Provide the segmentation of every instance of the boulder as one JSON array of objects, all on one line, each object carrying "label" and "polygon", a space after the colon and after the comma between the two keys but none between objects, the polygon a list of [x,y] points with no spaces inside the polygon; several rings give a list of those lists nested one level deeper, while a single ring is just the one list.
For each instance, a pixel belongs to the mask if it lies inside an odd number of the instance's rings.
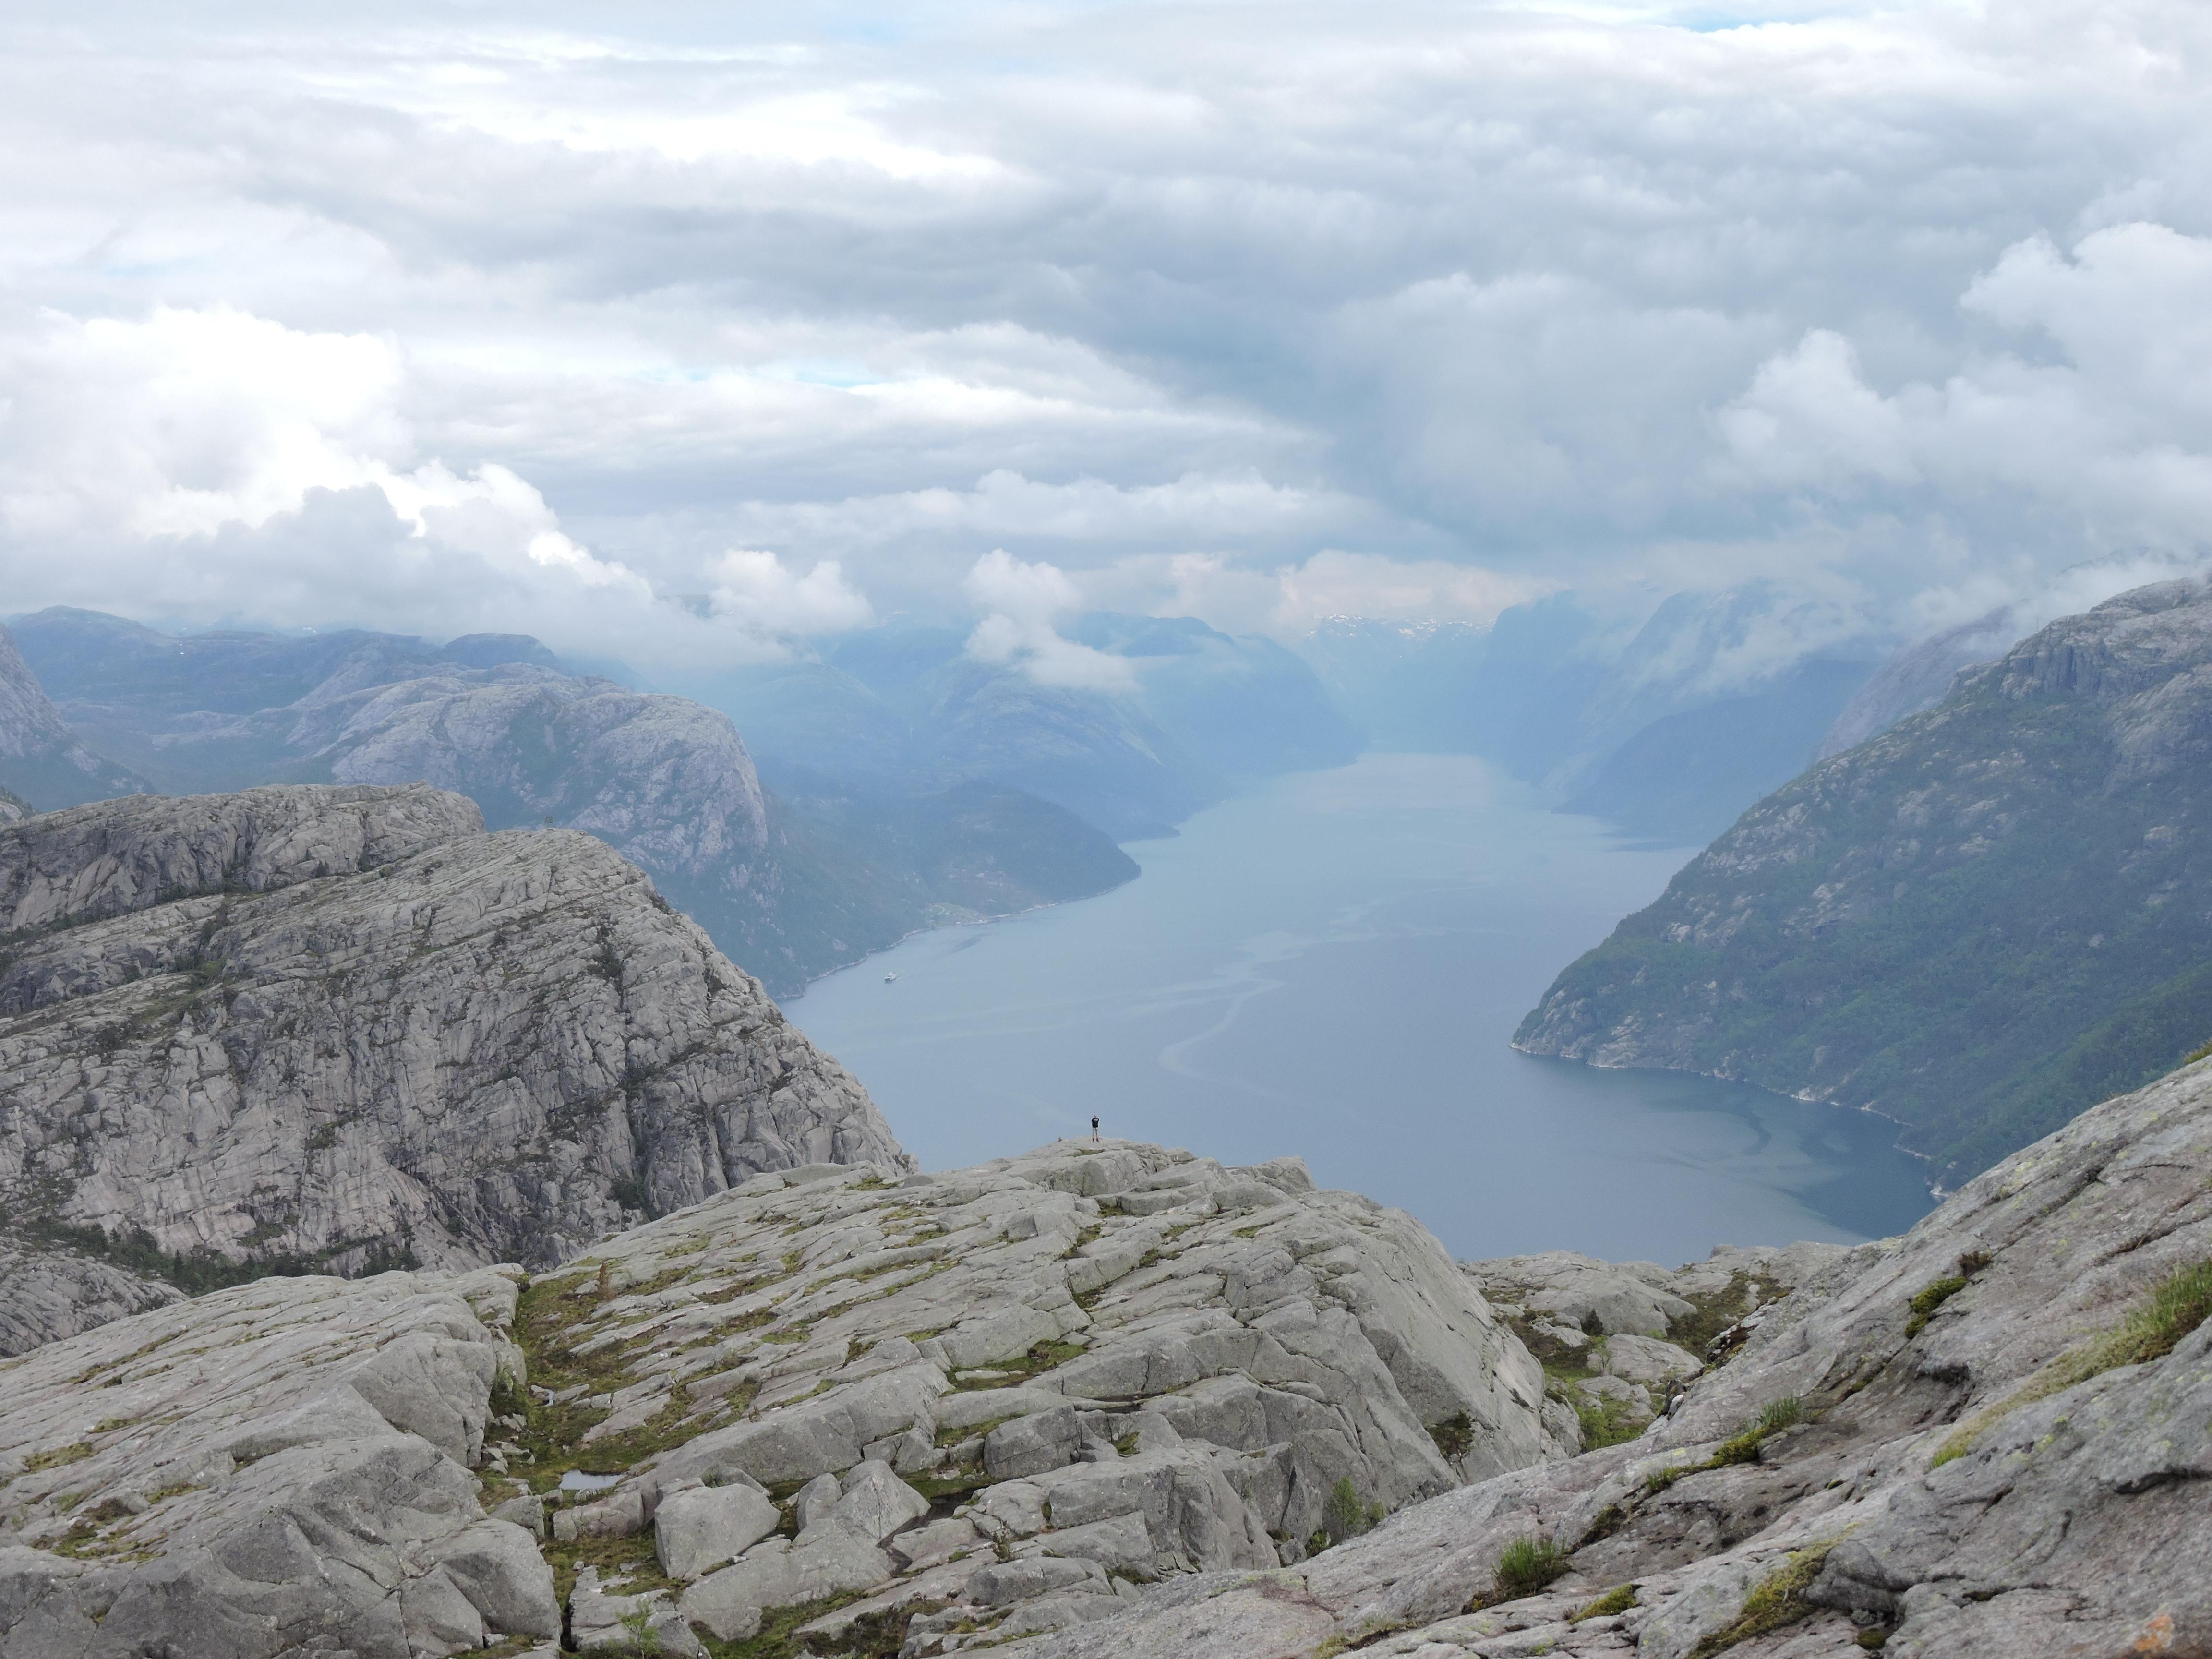
[{"label": "boulder", "polygon": [[745,1640],[758,1632],[763,1608],[803,1603],[847,1592],[872,1589],[893,1576],[890,1559],[865,1539],[833,1522],[817,1527],[799,1543],[775,1537],[757,1546],[736,1563],[698,1581],[684,1592],[679,1604],[684,1619],[705,1626],[719,1641]]},{"label": "boulder", "polygon": [[843,1480],[842,1493],[824,1522],[844,1527],[861,1537],[878,1544],[929,1513],[930,1502],[900,1479],[887,1464],[873,1461],[862,1462]]},{"label": "boulder", "polygon": [[654,1511],[655,1553],[663,1571],[669,1578],[688,1582],[731,1561],[775,1530],[781,1518],[775,1504],[763,1494],[746,1486],[688,1488],[662,1496]]},{"label": "boulder", "polygon": [[1607,1375],[1633,1382],[1650,1384],[1687,1382],[1705,1370],[1702,1361],[1673,1343],[1632,1334],[1621,1334],[1609,1338],[1605,1344],[1601,1367]]},{"label": "boulder", "polygon": [[1093,1561],[1038,1557],[986,1566],[968,1581],[968,1598],[985,1607],[1000,1607],[1050,1593],[1079,1589],[1088,1593],[1108,1594],[1109,1589],[1105,1571]]},{"label": "boulder", "polygon": [[568,1605],[569,1634],[577,1650],[587,1652],[613,1649],[628,1655],[648,1650],[682,1659],[705,1659],[706,1650],[665,1593],[616,1594],[601,1590],[597,1569],[588,1566],[580,1569]]}]

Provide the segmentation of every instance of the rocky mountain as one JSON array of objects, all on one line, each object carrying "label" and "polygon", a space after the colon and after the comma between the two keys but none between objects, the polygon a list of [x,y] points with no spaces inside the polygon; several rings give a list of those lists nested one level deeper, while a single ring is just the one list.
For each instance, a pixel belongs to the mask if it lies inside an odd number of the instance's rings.
[{"label": "rocky mountain", "polygon": [[1892,1115],[1949,1180],[1980,1169],[2100,1099],[2158,1075],[2212,1036],[2212,591],[2194,581],[2147,586],[2042,629],[1988,666],[1964,671],[1940,704],[1811,771],[1762,802],[1677,876],[1662,898],[1565,971],[1516,1035],[1516,1047],[1608,1066],[1656,1066],[1705,1072]]},{"label": "rocky mountain", "polygon": [[605,678],[568,672],[539,642],[521,635],[467,635],[438,647],[411,637],[350,631],[295,638],[238,630],[175,637],[100,613],[56,609],[17,622],[27,651],[71,720],[167,788],[191,793],[292,781],[391,784],[424,781],[470,796],[493,829],[554,824],[594,835],[652,874],[661,892],[770,984],[784,991],[933,922],[1012,911],[1103,890],[1137,872],[1105,836],[1042,801],[1003,788],[988,802],[943,792],[882,801],[824,787],[799,800],[773,801],[763,789],[745,744],[726,715],[685,698],[638,691]]},{"label": "rocky mountain", "polygon": [[[760,1175],[530,1279],[514,1268],[264,1281],[120,1319],[12,1362],[0,1401],[0,1647],[7,1659],[448,1655],[495,1643],[507,1651],[927,1656],[989,1648],[1034,1659],[1297,1659],[1355,1650],[1400,1659],[1639,1654],[1644,1659],[2199,1652],[2212,1638],[2212,1535],[2201,1510],[2212,1449],[2212,1065],[2099,1108],[1970,1184],[1901,1240],[1732,1253],[1678,1272],[1561,1255],[1455,1267],[1411,1218],[1312,1186],[1296,1159],[1238,1170],[1140,1144],[1068,1142],[950,1175],[813,1165]],[[1585,1401],[1641,1395],[1649,1424],[1575,1455],[1583,1425],[1558,1398],[1580,1377]]]},{"label": "rocky mountain", "polygon": [[[0,1205],[17,1249],[61,1243],[135,1279],[201,1287],[259,1272],[510,1261],[550,1266],[611,1229],[693,1202],[766,1169],[904,1156],[861,1087],[786,1023],[763,991],[605,844],[570,830],[485,832],[477,809],[460,795],[416,787],[288,787],[187,799],[143,796],[29,818],[0,830]],[[38,1315],[16,1306],[11,1320],[56,1334],[129,1302],[110,1276],[56,1265]]]},{"label": "rocky mountain", "polygon": [[28,666],[8,629],[0,626],[0,821],[9,821],[33,811],[72,805],[145,789],[144,780],[91,752],[75,737]]},{"label": "rocky mountain", "polygon": [[1885,731],[1905,717],[1933,707],[1945,697],[1958,671],[1995,659],[2025,631],[2013,624],[2010,608],[1999,608],[1971,623],[1942,631],[1901,651],[1887,661],[1852,695],[1819,745],[1819,759],[1839,753]]}]

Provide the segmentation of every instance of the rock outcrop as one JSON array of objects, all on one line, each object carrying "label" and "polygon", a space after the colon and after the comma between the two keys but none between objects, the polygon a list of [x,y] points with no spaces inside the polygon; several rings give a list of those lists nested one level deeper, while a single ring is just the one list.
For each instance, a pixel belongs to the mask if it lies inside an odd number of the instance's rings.
[{"label": "rock outcrop", "polygon": [[[1072,1143],[933,1177],[883,1164],[773,1171],[632,1231],[521,1286],[517,1269],[269,1281],[120,1319],[8,1364],[0,1419],[0,1657],[453,1654],[505,1636],[614,1651],[897,1652],[909,1659],[988,1648],[1033,1659],[1297,1659],[1352,1650],[1400,1659],[1637,1655],[1650,1659],[2190,1653],[2212,1647],[2212,1536],[2202,1501],[2212,1465],[2212,1061],[2098,1108],[1971,1183],[1905,1237],[1860,1246],[1726,1252],[1680,1271],[1559,1255],[1455,1267],[1411,1218],[1312,1186],[1295,1160],[1238,1170],[1133,1143]],[[1667,1380],[1669,1407],[1634,1438],[1571,1456],[1545,1374],[1476,1285],[1528,1328],[1582,1335],[1621,1381]]]},{"label": "rock outcrop", "polygon": [[2212,863],[2203,856],[2212,800],[2212,587],[2179,580],[2137,590],[2044,629],[1989,665],[1963,670],[1939,705],[1820,765],[1761,802],[1676,876],[1662,896],[1562,972],[1513,1039],[1524,1050],[1596,1064],[1694,1070],[1888,1115],[1951,1186],[2094,1103],[2163,1074],[2212,1036]]},{"label": "rock outcrop", "polygon": [[9,1659],[253,1659],[343,1652],[375,1659],[452,1654],[507,1636],[551,1640],[561,1631],[552,1572],[529,1530],[484,1513],[475,1474],[495,1387],[519,1395],[524,1362],[509,1337],[519,1273],[511,1269],[465,1275],[389,1273],[368,1279],[273,1279],[118,1321],[0,1368],[0,1654]]},{"label": "rock outcrop", "polygon": [[145,789],[144,781],[89,750],[73,735],[22,657],[10,633],[0,626],[0,822],[10,821],[30,810],[62,807]]},{"label": "rock outcrop", "polygon": [[[1976,1179],[1904,1237],[1815,1257],[1795,1251],[1769,1263],[1807,1274],[1793,1292],[1731,1335],[1670,1413],[1632,1442],[1498,1476],[1407,1509],[1364,1534],[1285,1571],[1205,1572],[1170,1582],[1095,1621],[1012,1646],[1023,1659],[1289,1659],[1350,1648],[1390,1659],[1637,1654],[1642,1659],[1838,1659],[1874,1648],[1906,1658],[2203,1652],[2212,1649],[2212,1536],[2203,1498],[2212,1455],[2212,1065],[2202,1064],[2099,1108]],[[961,1646],[958,1620],[939,1614],[936,1635],[908,1641],[909,1659]],[[1599,1273],[1539,1269],[1539,1290],[1577,1276],[1594,1291]]]},{"label": "rock outcrop", "polygon": [[762,988],[658,897],[647,877],[594,838],[568,831],[486,833],[467,799],[421,786],[404,788],[295,787],[182,799],[140,796],[0,827],[0,1195],[18,1239],[63,1238],[190,1283],[219,1282],[226,1272],[325,1266],[349,1272],[397,1260],[462,1267],[506,1259],[548,1267],[611,1229],[690,1203],[768,1169],[862,1158],[902,1169],[903,1154],[860,1086],[787,1024]]},{"label": "rock outcrop", "polygon": [[1546,1419],[1541,1373],[1430,1234],[1410,1218],[1348,1194],[1317,1192],[1296,1159],[1240,1170],[1145,1145],[1063,1144],[952,1175],[912,1176],[898,1163],[775,1171],[614,1238],[521,1290],[519,1269],[270,1280],[125,1318],[10,1363],[0,1409],[0,1656],[315,1653],[450,1655],[501,1634],[551,1635],[560,1600],[576,1646],[629,1650],[648,1629],[671,1655],[753,1637],[772,1611],[807,1608],[797,1640],[830,1648],[856,1630],[987,1628],[1003,1638],[1109,1615],[1161,1576],[1279,1569],[1384,1510],[1565,1454]]}]

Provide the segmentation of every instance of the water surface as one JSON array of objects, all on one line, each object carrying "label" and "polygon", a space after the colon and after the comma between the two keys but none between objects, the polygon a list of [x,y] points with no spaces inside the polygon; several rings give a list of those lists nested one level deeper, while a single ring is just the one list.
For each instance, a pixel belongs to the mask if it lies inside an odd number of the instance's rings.
[{"label": "water surface", "polygon": [[812,986],[787,1012],[860,1078],[926,1168],[955,1168],[1087,1131],[1094,1112],[1108,1133],[1178,1145],[1232,1164],[1299,1153],[1323,1185],[1353,1188],[1415,1212],[1463,1258],[1566,1247],[1613,1258],[1686,1262],[1720,1243],[1850,1242],[1902,1231],[1931,1207],[1920,1164],[1893,1149],[1894,1126],[1869,1115],[1799,1103],[1751,1087],[1659,1072],[1603,1071],[1513,1054],[1506,1040],[1559,968],[1660,892],[1686,853],[1624,846],[1592,821],[1544,811],[1522,787],[1468,757],[1377,756],[1331,772],[1291,776],[1194,817],[1177,838],[1131,844],[1144,874],[1111,894],[987,925],[927,933]]}]

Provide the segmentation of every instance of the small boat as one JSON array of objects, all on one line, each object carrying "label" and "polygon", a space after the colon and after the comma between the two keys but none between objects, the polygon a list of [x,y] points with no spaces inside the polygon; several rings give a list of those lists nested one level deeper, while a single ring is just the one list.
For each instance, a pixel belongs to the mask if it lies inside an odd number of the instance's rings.
[{"label": "small boat", "polygon": [[895,981],[899,975],[894,971],[886,973],[884,982],[888,984]]}]

